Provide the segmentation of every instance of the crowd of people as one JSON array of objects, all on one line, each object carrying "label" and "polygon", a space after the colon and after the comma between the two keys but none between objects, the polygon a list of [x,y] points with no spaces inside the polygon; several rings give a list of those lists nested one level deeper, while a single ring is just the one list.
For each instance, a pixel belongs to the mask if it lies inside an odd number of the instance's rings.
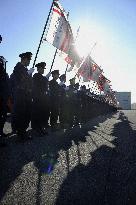
[{"label": "crowd of people", "polygon": [[[27,140],[33,138],[26,131],[29,126],[31,121],[31,126],[32,130],[40,135],[48,135],[48,128],[50,127],[52,132],[62,128],[62,129],[72,127],[84,123],[88,120],[93,116],[107,112],[111,111],[115,108],[107,103],[104,98],[100,98],[87,90],[85,85],[79,86],[79,83],[75,83],[75,78],[70,79],[70,85],[66,87],[66,74],[59,75],[59,70],[54,70],[50,73],[52,76],[52,80],[49,81],[49,75],[45,76],[43,75],[46,68],[46,62],[41,62],[35,65],[37,72],[32,76],[32,71],[27,69],[30,63],[32,56],[32,52],[27,52],[19,55],[21,61],[16,64],[10,77],[8,75],[6,72],[4,59],[1,55],[0,60],[0,146],[4,145],[4,141],[5,135],[3,131],[4,125],[6,121],[7,115],[10,106],[11,118],[11,122],[12,132],[16,133],[20,141]],[[58,78],[61,81],[58,84]]]}]

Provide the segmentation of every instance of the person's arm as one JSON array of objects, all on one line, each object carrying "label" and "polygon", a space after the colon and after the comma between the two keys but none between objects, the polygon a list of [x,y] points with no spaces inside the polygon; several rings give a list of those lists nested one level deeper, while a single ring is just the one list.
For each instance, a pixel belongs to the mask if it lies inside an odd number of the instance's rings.
[{"label": "person's arm", "polygon": [[50,78],[51,74],[50,72],[45,76],[48,80]]}]

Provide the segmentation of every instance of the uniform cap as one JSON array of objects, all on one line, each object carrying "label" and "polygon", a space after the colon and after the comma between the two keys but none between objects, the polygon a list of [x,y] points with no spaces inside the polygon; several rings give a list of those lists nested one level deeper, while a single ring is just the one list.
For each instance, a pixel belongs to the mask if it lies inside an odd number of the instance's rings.
[{"label": "uniform cap", "polygon": [[35,67],[39,68],[37,67],[41,67],[45,69],[47,68],[45,68],[46,64],[45,62],[41,62],[35,65]]},{"label": "uniform cap", "polygon": [[82,89],[86,89],[86,86],[84,85],[81,86]]},{"label": "uniform cap", "polygon": [[66,75],[64,74],[62,74],[59,78],[63,80],[64,79],[66,79]]},{"label": "uniform cap", "polygon": [[73,78],[72,78],[69,80],[70,82],[75,81],[75,77]]},{"label": "uniform cap", "polygon": [[53,75],[58,74],[59,76],[59,70],[55,70],[50,73]]},{"label": "uniform cap", "polygon": [[26,58],[31,59],[32,55],[32,53],[30,52],[24,52],[26,53],[22,53],[18,56],[21,58]]},{"label": "uniform cap", "polygon": [[0,62],[3,63],[8,62],[3,56],[0,56]]},{"label": "uniform cap", "polygon": [[79,83],[76,83],[75,86],[79,86]]}]

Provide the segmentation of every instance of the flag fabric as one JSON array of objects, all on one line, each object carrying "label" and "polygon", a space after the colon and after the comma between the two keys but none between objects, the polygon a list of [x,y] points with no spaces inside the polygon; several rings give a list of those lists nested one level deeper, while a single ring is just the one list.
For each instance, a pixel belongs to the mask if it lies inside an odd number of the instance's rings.
[{"label": "flag fabric", "polygon": [[68,54],[70,47],[73,42],[73,37],[72,30],[69,23],[67,19],[67,15],[63,8],[59,2],[60,1],[54,1],[51,18],[48,30],[46,35],[43,39],[47,41],[53,45],[53,46],[62,51]]},{"label": "flag fabric", "polygon": [[109,82],[106,81],[104,84],[103,89],[104,93],[106,94],[110,92],[111,90]]},{"label": "flag fabric", "polygon": [[86,82],[90,81],[93,73],[92,66],[92,60],[90,56],[91,55],[88,55],[85,60],[81,65],[78,71],[78,77],[80,74],[83,78],[83,81]]},{"label": "flag fabric", "polygon": [[102,74],[100,74],[98,82],[97,81],[99,89],[102,91],[104,90],[104,84],[106,83],[106,79],[104,75]]},{"label": "flag fabric", "polygon": [[106,78],[103,74],[100,74],[99,79],[97,83],[98,83],[98,86],[101,91],[105,91],[103,92],[106,93],[110,92],[111,88],[110,89],[110,84],[108,83],[112,82]]},{"label": "flag fabric", "polygon": [[65,61],[73,67],[74,67],[75,64],[78,68],[79,67],[83,59],[83,58],[80,57],[76,49],[74,44],[71,44],[68,54],[65,59]]},{"label": "flag fabric", "polygon": [[98,65],[93,61],[92,64],[93,73],[91,79],[92,80],[96,82],[100,81],[99,80],[99,76],[101,75],[102,71]]},{"label": "flag fabric", "polygon": [[74,44],[71,44],[68,54],[65,59],[65,61],[73,67],[74,67],[75,64],[78,68],[79,67],[83,60],[84,59],[80,57],[76,49],[75,44],[76,41],[80,30],[80,25],[77,30],[75,39],[74,40]]}]

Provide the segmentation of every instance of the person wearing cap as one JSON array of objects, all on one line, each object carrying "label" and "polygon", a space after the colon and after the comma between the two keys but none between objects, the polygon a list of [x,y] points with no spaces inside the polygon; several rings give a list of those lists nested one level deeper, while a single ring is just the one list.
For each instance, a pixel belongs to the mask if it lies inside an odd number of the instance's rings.
[{"label": "person wearing cap", "polygon": [[66,80],[66,74],[62,74],[59,78],[60,80],[60,84],[59,82],[60,87],[59,102],[59,117],[60,127],[63,128],[64,128],[67,123],[67,110],[66,112],[67,108],[67,104],[66,93],[66,84],[65,86]]},{"label": "person wearing cap", "polygon": [[66,87],[65,84],[66,82],[66,74],[63,74],[59,77],[60,81],[59,85],[62,86],[64,85],[64,87]]},{"label": "person wearing cap", "polygon": [[4,59],[3,61],[4,57],[2,56],[0,56],[0,146],[4,146],[6,145],[5,142],[5,138],[4,140],[5,135],[3,131],[4,125],[5,124],[8,110],[7,103],[8,103],[8,99],[10,95],[9,81],[9,77],[7,73],[6,72],[4,64],[5,65]]},{"label": "person wearing cap", "polygon": [[60,87],[57,81],[57,80],[59,77],[59,70],[55,70],[51,72],[53,78],[50,82],[49,80],[49,84],[50,100],[50,123],[52,130],[52,131],[56,131],[57,127],[57,123],[59,112],[59,97]]},{"label": "person wearing cap", "polygon": [[75,77],[69,80],[70,82],[69,88],[67,92],[68,98],[69,99],[68,104],[68,112],[69,116],[68,118],[68,122],[71,128],[73,125],[74,125],[77,120],[77,103],[80,103],[78,102],[77,101],[77,96],[78,90],[77,92],[78,84],[75,83]]},{"label": "person wearing cap", "polygon": [[11,89],[13,102],[12,120],[11,124],[13,129],[16,130],[18,136],[21,141],[24,140],[29,139],[29,137],[26,132],[26,130],[29,126],[30,119],[31,115],[32,93],[32,78],[28,73],[27,65],[28,67],[29,65],[31,60],[32,54],[31,52],[27,52],[19,55],[20,59],[21,57],[21,62],[18,62],[14,68],[12,75],[11,73],[10,82],[11,86],[12,90]]},{"label": "person wearing cap", "polygon": [[31,123],[32,129],[36,131],[41,136],[45,134],[47,134],[47,130],[49,117],[49,108],[48,83],[48,79],[44,76],[43,75],[46,68],[46,64],[45,62],[41,62],[35,65],[36,68],[37,66],[37,73],[34,74],[33,78],[32,95],[33,102],[32,103],[32,114]]},{"label": "person wearing cap", "polygon": [[88,105],[87,107],[88,103],[88,98],[86,94],[87,90],[85,85],[82,85],[80,88],[80,102],[81,106],[80,117],[80,123],[85,123],[87,114],[89,112],[88,109]]},{"label": "person wearing cap", "polygon": [[80,96],[80,92],[79,87],[80,87],[79,83],[75,83],[74,88],[75,86],[75,92],[74,90],[75,97],[74,108],[75,106],[74,113],[74,125],[79,125],[81,112],[81,107]]},{"label": "person wearing cap", "polygon": [[68,81],[70,81],[70,83],[69,87],[72,88],[75,86],[75,78],[76,77],[72,78]]}]

